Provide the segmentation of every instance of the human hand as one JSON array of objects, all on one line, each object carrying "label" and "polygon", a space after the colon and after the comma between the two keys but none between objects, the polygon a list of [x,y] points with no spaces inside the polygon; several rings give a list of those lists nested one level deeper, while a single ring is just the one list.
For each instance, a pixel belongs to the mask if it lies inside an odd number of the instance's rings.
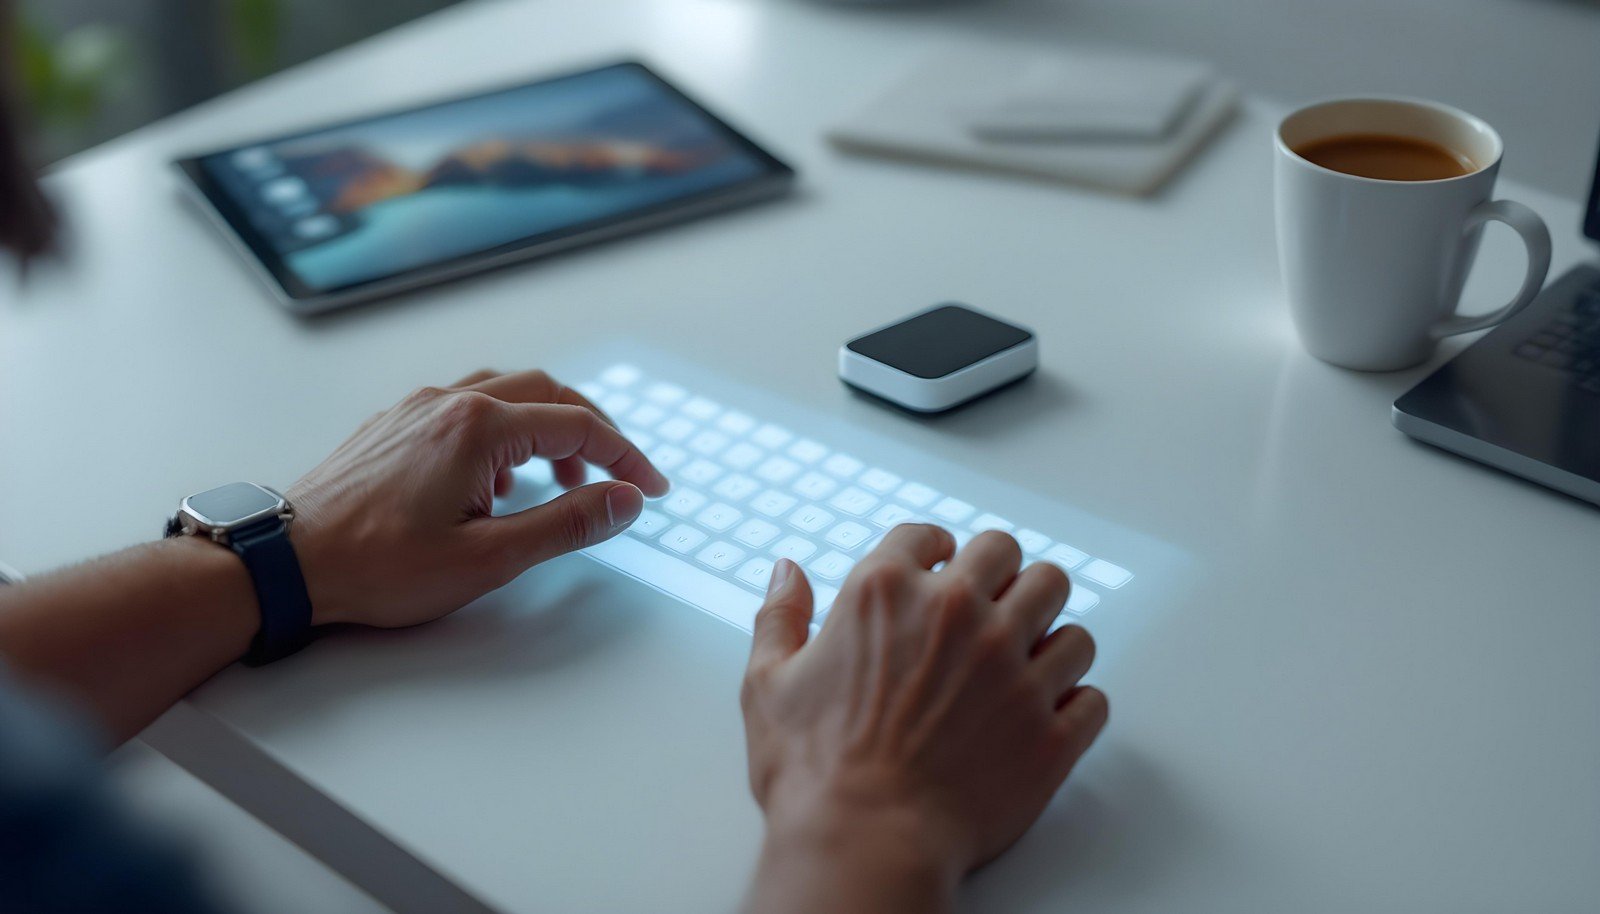
[{"label": "human hand", "polygon": [[[813,593],[801,570],[781,561],[755,625],[754,642],[742,693],[752,790],[767,819],[767,840],[751,905],[756,910],[930,910],[946,906],[960,876],[1003,852],[1030,826],[1105,723],[1108,705],[1099,690],[1077,684],[1092,662],[1095,646],[1085,630],[1072,624],[1044,636],[1069,594],[1068,576],[1052,564],[1037,563],[1018,574],[1021,552],[1010,535],[983,532],[956,555],[951,534],[929,525],[896,527],[847,579],[820,634],[808,645]],[[825,886],[828,896],[808,895],[808,886]]]},{"label": "human hand", "polygon": [[[539,371],[505,374],[483,371],[446,388],[422,388],[373,418],[287,492],[297,514],[290,533],[305,576],[316,623],[347,622],[394,628],[431,621],[504,584],[535,564],[604,540],[626,528],[641,512],[644,495],[658,496],[667,492],[668,480],[585,398]],[[556,479],[571,491],[543,505],[501,517],[491,517],[493,495],[508,491],[511,469],[535,457],[553,460]],[[584,485],[587,463],[606,469],[615,480]]]}]

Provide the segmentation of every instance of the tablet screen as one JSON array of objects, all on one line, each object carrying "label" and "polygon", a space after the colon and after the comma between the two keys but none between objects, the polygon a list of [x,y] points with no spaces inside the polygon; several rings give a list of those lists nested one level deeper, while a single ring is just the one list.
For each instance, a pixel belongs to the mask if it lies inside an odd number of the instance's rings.
[{"label": "tablet screen", "polygon": [[742,185],[786,168],[639,64],[629,63],[219,151],[179,163],[292,297],[312,296],[546,240]]}]

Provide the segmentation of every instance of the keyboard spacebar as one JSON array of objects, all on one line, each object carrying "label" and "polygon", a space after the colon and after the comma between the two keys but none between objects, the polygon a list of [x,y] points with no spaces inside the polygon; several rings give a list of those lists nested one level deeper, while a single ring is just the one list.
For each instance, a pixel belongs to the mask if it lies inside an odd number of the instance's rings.
[{"label": "keyboard spacebar", "polygon": [[682,600],[747,632],[753,631],[754,618],[763,601],[761,597],[651,547],[629,535],[623,534],[584,550],[583,554]]}]

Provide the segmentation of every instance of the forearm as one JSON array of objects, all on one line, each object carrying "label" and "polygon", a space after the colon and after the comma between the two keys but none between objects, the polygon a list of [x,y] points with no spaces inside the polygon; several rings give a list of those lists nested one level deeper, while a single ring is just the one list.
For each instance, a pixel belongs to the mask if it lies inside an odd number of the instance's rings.
[{"label": "forearm", "polygon": [[75,702],[99,719],[108,734],[119,742],[135,734],[201,682],[244,654],[260,623],[249,575],[237,557],[211,543],[187,537],[142,545],[19,585],[0,589],[0,655],[16,676],[28,679]]}]

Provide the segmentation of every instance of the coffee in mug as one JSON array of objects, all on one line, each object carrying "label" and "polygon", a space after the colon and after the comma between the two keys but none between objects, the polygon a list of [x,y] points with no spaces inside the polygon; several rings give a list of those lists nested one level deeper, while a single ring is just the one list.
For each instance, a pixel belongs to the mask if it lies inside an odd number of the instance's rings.
[{"label": "coffee in mug", "polygon": [[[1484,120],[1434,102],[1394,98],[1358,98],[1326,102],[1303,108],[1282,119],[1275,136],[1275,204],[1280,262],[1292,316],[1305,349],[1326,362],[1353,369],[1383,371],[1408,368],[1428,360],[1443,337],[1493,327],[1525,307],[1541,289],[1552,253],[1548,231],[1538,216],[1521,203],[1491,199],[1504,144]],[[1490,220],[1504,222],[1520,234],[1529,254],[1522,288],[1508,305],[1482,316],[1455,313],[1485,225]]]},{"label": "coffee in mug", "polygon": [[1350,175],[1383,180],[1408,181],[1440,180],[1469,174],[1479,167],[1468,157],[1433,142],[1401,136],[1372,134],[1344,134],[1314,141],[1294,150],[1301,157],[1324,168]]}]

